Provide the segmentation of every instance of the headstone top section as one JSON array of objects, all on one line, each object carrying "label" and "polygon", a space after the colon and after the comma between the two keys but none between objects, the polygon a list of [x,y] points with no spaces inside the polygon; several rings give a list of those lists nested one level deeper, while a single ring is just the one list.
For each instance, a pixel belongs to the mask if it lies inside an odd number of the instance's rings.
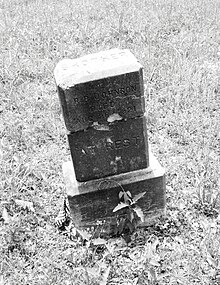
[{"label": "headstone top section", "polygon": [[62,88],[66,88],[71,87],[78,84],[119,75],[127,73],[135,72],[141,69],[142,65],[138,62],[134,55],[127,49],[122,50],[118,49],[110,49],[112,50],[103,51],[93,54],[88,55],[75,59],[64,59],[59,62],[56,67],[54,71],[55,78],[56,84]]},{"label": "headstone top section", "polygon": [[55,67],[55,79],[65,122],[67,128],[70,132],[74,132],[87,129],[88,127],[112,123],[116,120],[120,120],[139,117],[144,115],[145,111],[143,80],[143,68],[132,53],[128,50],[113,49],[89,55],[76,59],[69,59],[63,60]]}]

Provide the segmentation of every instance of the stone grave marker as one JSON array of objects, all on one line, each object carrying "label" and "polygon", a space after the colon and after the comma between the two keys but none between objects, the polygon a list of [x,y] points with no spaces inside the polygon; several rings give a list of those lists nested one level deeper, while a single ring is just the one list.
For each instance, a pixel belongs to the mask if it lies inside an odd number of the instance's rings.
[{"label": "stone grave marker", "polygon": [[143,81],[143,68],[129,50],[113,49],[75,59],[64,59],[57,64],[54,73],[59,97],[66,127],[71,156],[72,160],[63,164],[63,171],[71,213],[76,225],[81,226],[95,225],[98,220],[102,221],[109,219],[114,216],[113,209],[119,202],[119,192],[123,189],[131,192],[132,196],[145,192],[147,193],[140,200],[139,205],[144,213],[144,224],[148,223],[151,219],[164,213],[165,207],[165,172],[148,148]]}]

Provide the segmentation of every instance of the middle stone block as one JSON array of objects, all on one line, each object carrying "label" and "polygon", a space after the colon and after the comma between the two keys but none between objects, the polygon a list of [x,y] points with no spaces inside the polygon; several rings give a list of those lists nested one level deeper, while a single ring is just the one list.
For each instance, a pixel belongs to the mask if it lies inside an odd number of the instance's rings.
[{"label": "middle stone block", "polygon": [[115,121],[107,125],[95,125],[87,129],[73,133],[68,133],[68,139],[76,177],[77,180],[81,182],[113,175],[132,171],[149,167],[148,146],[147,132],[145,116],[139,117],[125,120]]}]

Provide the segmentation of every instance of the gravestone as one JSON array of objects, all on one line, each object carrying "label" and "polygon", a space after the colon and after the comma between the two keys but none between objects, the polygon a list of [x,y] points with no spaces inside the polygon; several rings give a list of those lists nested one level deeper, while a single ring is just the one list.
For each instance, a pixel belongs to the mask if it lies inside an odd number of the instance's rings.
[{"label": "gravestone", "polygon": [[148,146],[143,81],[143,68],[129,50],[113,49],[75,59],[64,59],[57,64],[54,74],[65,123],[68,133],[67,135],[71,154],[71,160],[63,164],[63,171],[71,213],[74,221],[77,226],[95,225],[97,221],[107,220],[114,215],[113,209],[119,202],[119,193],[121,189],[131,192],[132,196],[146,192],[138,203],[144,213],[144,224],[148,223],[151,219],[164,213],[165,207],[165,174],[163,169],[149,150]]}]

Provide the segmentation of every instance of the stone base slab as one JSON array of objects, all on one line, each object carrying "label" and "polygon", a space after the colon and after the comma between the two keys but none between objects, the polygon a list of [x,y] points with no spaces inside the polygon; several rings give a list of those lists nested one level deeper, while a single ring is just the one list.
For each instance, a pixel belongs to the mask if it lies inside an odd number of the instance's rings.
[{"label": "stone base slab", "polygon": [[150,223],[157,217],[164,214],[165,210],[165,171],[150,151],[150,166],[144,169],[116,175],[110,177],[92,180],[85,182],[78,182],[75,177],[73,166],[71,161],[65,162],[63,165],[63,172],[70,209],[73,221],[76,227],[96,226],[98,222],[109,221],[114,218],[116,213],[113,213],[113,209],[119,204],[119,192],[123,189],[126,191],[130,191],[133,197],[139,193],[146,192],[144,196],[136,203],[142,210],[144,214],[144,221],[140,226],[144,226]]}]

